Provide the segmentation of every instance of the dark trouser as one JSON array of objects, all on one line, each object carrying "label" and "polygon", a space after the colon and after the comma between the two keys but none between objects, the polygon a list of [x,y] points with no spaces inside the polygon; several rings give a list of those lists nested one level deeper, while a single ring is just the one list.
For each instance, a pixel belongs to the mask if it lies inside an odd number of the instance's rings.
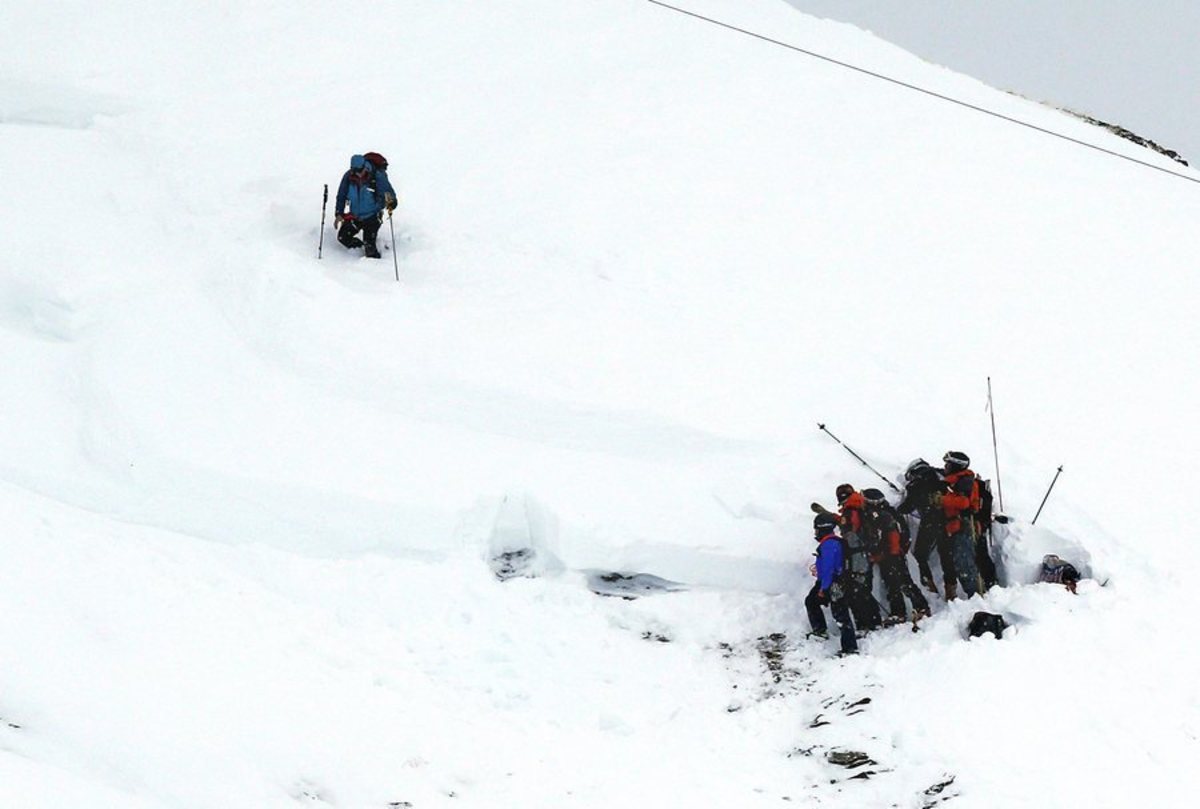
[{"label": "dark trouser", "polygon": [[921,520],[913,551],[919,567],[919,571],[922,582],[932,585],[934,581],[929,559],[934,549],[937,550],[943,573],[943,582],[947,584],[956,582],[956,570],[952,550],[952,545],[945,533],[944,524],[931,516]]},{"label": "dark trouser", "polygon": [[979,591],[978,572],[976,565],[976,550],[974,533],[972,521],[968,518],[960,521],[961,525],[958,531],[949,537],[952,546],[957,578],[960,583],[963,597],[969,598]]},{"label": "dark trouser", "polygon": [[853,614],[855,622],[860,629],[867,631],[879,628],[882,624],[882,618],[880,606],[873,596],[873,566],[864,574],[848,573],[843,576],[843,585],[846,590],[845,599],[849,608]]},{"label": "dark trouser", "polygon": [[905,595],[909,598],[915,611],[928,611],[929,607],[927,600],[913,582],[907,564],[906,556],[888,556],[880,560],[879,567],[885,588],[891,617],[902,619],[906,617]]},{"label": "dark trouser", "polygon": [[[376,238],[382,222],[382,213],[367,217],[344,220],[337,236],[339,242],[348,248],[352,249],[366,245],[368,254],[378,253],[376,246]],[[362,230],[362,239],[355,237]]]},{"label": "dark trouser", "polygon": [[830,606],[833,617],[839,626],[842,651],[848,653],[857,652],[857,643],[854,626],[849,609],[844,598],[819,597],[820,587],[819,582],[812,589],[805,600],[805,607],[809,618],[811,629],[815,632],[824,634],[827,630],[827,624],[822,607],[826,602]]}]

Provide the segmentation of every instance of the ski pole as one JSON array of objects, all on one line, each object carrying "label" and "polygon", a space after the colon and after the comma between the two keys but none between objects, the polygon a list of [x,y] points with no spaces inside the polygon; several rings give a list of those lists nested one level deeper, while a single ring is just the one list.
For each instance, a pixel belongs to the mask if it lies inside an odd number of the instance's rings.
[{"label": "ski pole", "polygon": [[318,256],[319,261],[322,257],[324,228],[326,216],[326,210],[328,198],[328,184],[324,184],[324,188],[321,223]]},{"label": "ski pole", "polygon": [[899,493],[900,489],[893,483],[868,463],[864,459],[828,430],[823,423],[818,423],[819,429],[823,431],[850,453],[856,459],[874,473],[881,479],[894,491]]},{"label": "ski pole", "polygon": [[992,432],[998,497],[1001,512],[1004,511],[1001,480],[998,459],[998,451],[991,383],[990,376],[987,378],[988,392],[988,410],[990,415]]},{"label": "ski pole", "polygon": [[1031,524],[1035,524],[1059,476],[1063,472],[1063,467],[1061,464],[1057,470],[1056,474],[1050,485],[1036,514],[1031,523]]},{"label": "ski pole", "polygon": [[398,263],[398,259],[396,255],[394,227],[391,211],[389,209],[388,214],[389,227],[391,234],[391,251],[393,255],[396,281],[399,282]]}]

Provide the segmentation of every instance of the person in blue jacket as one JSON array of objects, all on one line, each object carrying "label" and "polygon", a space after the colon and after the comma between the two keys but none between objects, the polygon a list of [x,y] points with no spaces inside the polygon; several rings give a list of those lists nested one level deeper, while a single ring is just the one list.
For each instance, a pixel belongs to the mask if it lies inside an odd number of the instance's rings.
[{"label": "person in blue jacket", "polygon": [[[395,209],[397,204],[396,194],[386,174],[387,160],[376,153],[370,152],[365,155],[353,155],[349,169],[343,176],[336,197],[334,222],[339,242],[349,249],[364,247],[366,256],[370,258],[381,258],[376,242],[385,207],[389,213]],[[362,239],[356,235],[361,231]]]},{"label": "person in blue jacket", "polygon": [[817,581],[804,601],[813,635],[827,638],[827,625],[822,606],[828,605],[840,629],[841,643],[841,653],[845,655],[858,653],[854,626],[841,581],[844,568],[844,554],[842,542],[835,531],[838,527],[837,516],[827,513],[819,513],[814,519],[814,531],[818,546],[814,571]]}]

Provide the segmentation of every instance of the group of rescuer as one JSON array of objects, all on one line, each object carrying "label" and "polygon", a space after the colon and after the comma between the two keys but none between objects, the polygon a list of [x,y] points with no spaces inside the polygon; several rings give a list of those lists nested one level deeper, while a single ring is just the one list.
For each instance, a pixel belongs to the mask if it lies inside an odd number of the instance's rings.
[{"label": "group of rescuer", "polygon": [[[818,544],[812,571],[817,579],[805,602],[813,636],[825,637],[828,629],[823,607],[829,606],[841,635],[842,655],[857,652],[856,626],[863,632],[908,621],[909,602],[913,624],[930,615],[930,603],[911,577],[907,559],[910,548],[917,561],[921,586],[950,600],[982,593],[997,582],[989,541],[993,516],[990,486],[970,469],[968,455],[954,450],[945,454],[941,470],[918,458],[904,471],[905,489],[902,500],[893,506],[878,488],[857,489],[846,483],[836,487],[837,512],[815,505],[814,532]],[[886,616],[874,594],[875,571],[878,570],[887,604]],[[940,594],[929,559],[936,550],[940,564],[944,591]]]}]

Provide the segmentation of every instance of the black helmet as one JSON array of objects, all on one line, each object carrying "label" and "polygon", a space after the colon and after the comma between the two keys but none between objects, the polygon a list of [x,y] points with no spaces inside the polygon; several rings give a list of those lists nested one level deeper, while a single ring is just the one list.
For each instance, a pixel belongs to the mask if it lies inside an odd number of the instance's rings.
[{"label": "black helmet", "polygon": [[837,501],[839,505],[845,502],[854,492],[854,487],[850,484],[846,483],[838,486],[835,491]]},{"label": "black helmet", "polygon": [[904,473],[905,480],[910,482],[924,473],[923,471],[931,468],[928,462],[921,458],[917,458],[908,465]]},{"label": "black helmet", "polygon": [[839,525],[836,515],[823,512],[818,514],[814,517],[813,524],[814,530],[819,537],[824,536],[834,531]]},{"label": "black helmet", "polygon": [[877,508],[884,507],[887,503],[886,498],[881,490],[874,488],[863,489],[862,494],[867,505]]},{"label": "black helmet", "polygon": [[970,463],[970,459],[965,453],[957,451],[949,451],[943,457],[943,462],[946,470],[951,471],[959,471],[967,469]]}]

